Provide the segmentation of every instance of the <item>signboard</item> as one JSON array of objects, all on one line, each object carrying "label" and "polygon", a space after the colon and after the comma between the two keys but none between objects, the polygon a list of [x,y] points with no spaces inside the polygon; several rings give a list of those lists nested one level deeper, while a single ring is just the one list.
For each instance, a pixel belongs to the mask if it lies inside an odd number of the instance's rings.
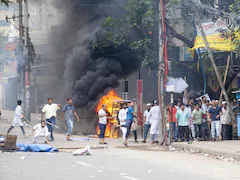
[{"label": "signboard", "polygon": [[[227,26],[226,22],[223,20],[219,19],[215,22],[212,22],[202,23],[202,26],[206,36],[212,35],[218,33],[219,33],[220,30],[226,30],[228,29]],[[202,36],[200,30],[198,26],[197,27],[197,36]]]},{"label": "signboard", "polygon": [[[212,22],[202,23],[202,26],[206,36],[208,42],[211,49],[222,51],[230,51],[234,50],[235,46],[233,45],[231,37],[225,38],[226,37],[222,37],[222,35],[220,32],[220,30],[228,30],[226,22],[220,19],[215,22]],[[204,47],[205,49],[205,44],[201,34],[198,25],[197,28],[197,35],[193,49],[203,48]],[[236,33],[237,38],[240,38],[239,33]]]},{"label": "signboard", "polygon": [[168,79],[166,87],[166,92],[179,93],[185,92],[184,91],[187,87],[188,89],[188,84],[182,79],[184,78],[177,78],[169,77],[166,79]]},{"label": "signboard", "polygon": [[138,80],[137,83],[137,99],[138,97],[137,102],[137,110],[138,116],[140,120],[138,123],[138,125],[142,125],[143,121],[143,108],[142,110],[143,106],[143,80]]}]

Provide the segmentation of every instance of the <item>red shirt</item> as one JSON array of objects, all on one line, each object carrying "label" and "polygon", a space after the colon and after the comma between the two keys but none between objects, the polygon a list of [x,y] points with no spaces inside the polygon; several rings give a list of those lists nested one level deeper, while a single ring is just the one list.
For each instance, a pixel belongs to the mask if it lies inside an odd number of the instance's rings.
[{"label": "red shirt", "polygon": [[[171,117],[172,119],[172,122],[176,122],[176,115],[177,109],[174,105],[174,107],[168,107],[167,112],[168,110],[168,122],[171,122]],[[172,112],[172,118],[171,116],[170,112]]]}]

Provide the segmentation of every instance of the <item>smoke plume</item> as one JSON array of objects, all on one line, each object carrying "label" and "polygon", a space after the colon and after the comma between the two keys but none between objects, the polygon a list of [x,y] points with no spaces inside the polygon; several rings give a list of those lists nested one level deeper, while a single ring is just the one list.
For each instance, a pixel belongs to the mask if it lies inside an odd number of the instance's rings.
[{"label": "smoke plume", "polygon": [[126,1],[122,0],[74,0],[69,1],[63,0],[54,0],[54,6],[62,16],[58,33],[54,34],[52,38],[56,45],[56,52],[64,55],[65,63],[64,73],[63,75],[65,90],[65,96],[72,96],[74,103],[77,107],[88,107],[89,109],[93,109],[99,99],[107,90],[118,87],[120,79],[129,75],[140,68],[140,63],[136,58],[135,53],[127,48],[121,47],[117,48],[113,47],[103,52],[97,52],[93,47],[100,39],[101,35],[100,33],[102,21],[108,16],[119,17],[123,12],[123,6]]}]

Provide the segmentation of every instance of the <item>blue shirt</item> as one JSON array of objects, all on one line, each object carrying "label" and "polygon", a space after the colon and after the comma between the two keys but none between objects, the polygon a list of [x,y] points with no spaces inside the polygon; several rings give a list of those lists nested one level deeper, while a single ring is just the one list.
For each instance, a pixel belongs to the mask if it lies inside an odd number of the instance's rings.
[{"label": "blue shirt", "polygon": [[220,116],[219,118],[215,117],[218,116],[220,113],[222,111],[220,106],[218,106],[215,108],[211,107],[208,112],[211,114],[212,121],[220,121]]},{"label": "blue shirt", "polygon": [[179,126],[188,126],[189,124],[188,120],[190,116],[189,114],[189,110],[185,108],[183,112],[180,108],[177,112],[176,115],[176,119],[178,123]]},{"label": "blue shirt", "polygon": [[131,105],[129,108],[128,106],[127,116],[126,120],[129,120],[133,121],[134,119],[134,117],[132,113],[134,112],[134,109]]},{"label": "blue shirt", "polygon": [[65,114],[65,120],[74,120],[74,113],[75,109],[73,105],[66,104],[63,109],[63,111]]}]

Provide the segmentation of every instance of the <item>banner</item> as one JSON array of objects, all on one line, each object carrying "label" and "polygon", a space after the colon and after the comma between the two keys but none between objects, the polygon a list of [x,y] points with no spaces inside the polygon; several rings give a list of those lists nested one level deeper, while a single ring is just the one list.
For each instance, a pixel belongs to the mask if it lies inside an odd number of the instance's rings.
[{"label": "banner", "polygon": [[[208,42],[211,49],[222,51],[233,51],[235,47],[235,46],[232,41],[232,37],[227,37],[229,38],[223,37],[222,38],[222,33],[221,35],[220,31],[227,31],[228,29],[225,21],[219,19],[215,22],[210,22],[202,23],[202,27],[206,36]],[[206,47],[198,26],[196,26],[197,28],[197,37],[196,37],[194,46],[192,49],[204,48]],[[240,38],[239,33],[238,33],[236,38]]]},{"label": "banner", "polygon": [[[206,36],[208,42],[211,49],[222,51],[233,51],[235,47],[235,46],[232,42],[230,36],[227,40],[224,36],[223,38],[219,32],[218,34],[214,34],[212,35]],[[195,44],[193,48],[194,49],[196,49],[206,47],[203,38],[201,36],[197,36],[195,40]]]}]

